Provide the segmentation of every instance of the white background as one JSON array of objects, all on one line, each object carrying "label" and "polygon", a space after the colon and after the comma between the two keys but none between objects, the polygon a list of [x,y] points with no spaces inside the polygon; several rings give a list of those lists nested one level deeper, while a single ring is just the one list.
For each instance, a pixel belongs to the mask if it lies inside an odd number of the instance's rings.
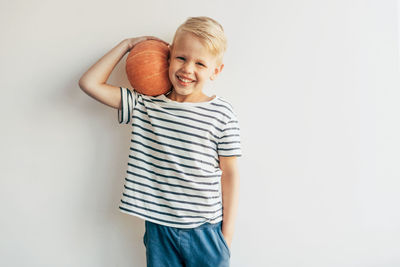
[{"label": "white background", "polygon": [[[78,86],[80,76],[102,56],[125,38],[152,34],[170,42],[176,29],[187,17],[203,15],[213,17],[224,26],[229,42],[223,71],[209,93],[222,96],[232,103],[240,122],[243,154],[239,161],[241,183],[239,208],[232,248],[231,267],[259,266],[274,267],[389,267],[400,266],[400,160],[399,7],[396,1],[349,0],[185,1],[172,0],[164,1],[87,1],[69,0],[57,1],[1,0],[0,5],[0,76],[1,95],[0,266],[38,266],[76,267],[145,266],[145,249],[143,244],[144,222],[138,218],[121,213],[118,209],[129,152],[130,128],[117,122],[117,111],[87,96]],[[117,86],[130,87],[125,74],[125,55],[107,82]]]}]

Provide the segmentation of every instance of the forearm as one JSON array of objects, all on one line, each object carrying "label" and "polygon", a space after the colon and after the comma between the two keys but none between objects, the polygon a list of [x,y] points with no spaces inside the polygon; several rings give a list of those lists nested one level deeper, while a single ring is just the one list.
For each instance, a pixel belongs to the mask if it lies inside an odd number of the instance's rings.
[{"label": "forearm", "polygon": [[232,239],[234,231],[236,216],[238,207],[239,189],[239,175],[237,171],[231,171],[229,172],[223,172],[221,179],[222,192],[223,210],[223,216],[222,231],[229,245]]},{"label": "forearm", "polygon": [[89,70],[84,73],[79,82],[81,84],[104,84],[108,79],[112,71],[125,54],[127,53],[129,48],[127,42],[123,40],[95,63],[94,65],[89,68]]}]

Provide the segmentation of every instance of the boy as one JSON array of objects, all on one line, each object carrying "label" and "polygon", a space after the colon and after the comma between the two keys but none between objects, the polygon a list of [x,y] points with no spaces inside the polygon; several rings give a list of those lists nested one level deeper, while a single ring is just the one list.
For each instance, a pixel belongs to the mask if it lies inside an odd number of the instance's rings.
[{"label": "boy", "polygon": [[132,135],[128,167],[123,194],[119,208],[122,212],[136,216],[145,220],[145,232],[143,239],[146,249],[147,266],[229,266],[231,244],[238,201],[239,180],[236,157],[241,156],[239,124],[230,104],[216,95],[210,97],[204,94],[202,89],[209,80],[214,80],[223,69],[222,58],[226,48],[226,41],[222,26],[213,19],[206,17],[195,17],[187,19],[177,30],[170,48],[169,73],[172,89],[168,94],[154,97],[143,95],[127,88],[117,87],[105,83],[119,60],[139,42],[149,39],[160,40],[152,36],[126,39],[116,46],[89,69],[79,81],[79,86],[89,95],[101,102],[118,110],[119,123],[132,123]]}]

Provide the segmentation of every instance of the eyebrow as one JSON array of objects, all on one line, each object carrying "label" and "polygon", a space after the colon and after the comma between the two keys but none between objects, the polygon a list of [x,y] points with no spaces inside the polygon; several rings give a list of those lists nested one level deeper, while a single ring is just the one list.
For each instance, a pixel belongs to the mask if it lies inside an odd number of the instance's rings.
[{"label": "eyebrow", "polygon": [[[176,51],[175,56],[178,57],[183,57],[187,58],[187,55],[183,53],[177,53]],[[207,61],[203,59],[196,59],[195,61],[199,62],[205,65],[207,65],[206,63]]]}]

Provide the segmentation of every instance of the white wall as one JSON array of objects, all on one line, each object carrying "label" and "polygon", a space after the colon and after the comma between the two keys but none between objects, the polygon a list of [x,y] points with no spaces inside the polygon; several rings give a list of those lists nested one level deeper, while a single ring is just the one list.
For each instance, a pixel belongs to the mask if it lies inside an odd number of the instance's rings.
[{"label": "white wall", "polygon": [[[170,42],[177,26],[190,16],[207,15],[219,20],[225,28],[229,41],[224,70],[216,82],[214,92],[232,102],[241,124],[243,156],[239,161],[241,178],[240,205],[232,247],[231,266],[306,267],[389,267],[400,266],[400,193],[399,58],[399,11],[396,1],[349,0],[185,1],[171,0],[131,1],[35,1],[0,1],[1,41],[0,45],[1,105],[0,262],[1,266],[75,266],[80,267],[145,266],[145,250],[142,240],[145,223],[135,217],[119,213],[118,208],[129,150],[130,127],[117,124],[117,111],[89,98],[78,86],[79,77],[103,55],[123,39],[143,35],[154,35]],[[129,86],[124,70],[125,56],[109,79],[109,83],[119,86]]]}]

